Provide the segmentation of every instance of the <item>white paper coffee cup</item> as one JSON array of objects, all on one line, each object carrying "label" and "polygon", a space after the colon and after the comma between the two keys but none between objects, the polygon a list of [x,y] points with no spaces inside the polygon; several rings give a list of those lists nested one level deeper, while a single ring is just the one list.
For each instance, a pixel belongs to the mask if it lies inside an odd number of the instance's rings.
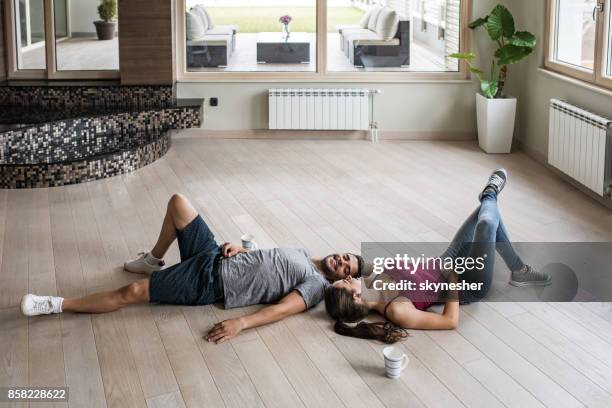
[{"label": "white paper coffee cup", "polygon": [[252,234],[246,234],[241,236],[242,247],[247,250],[252,250],[257,249],[257,245]]}]

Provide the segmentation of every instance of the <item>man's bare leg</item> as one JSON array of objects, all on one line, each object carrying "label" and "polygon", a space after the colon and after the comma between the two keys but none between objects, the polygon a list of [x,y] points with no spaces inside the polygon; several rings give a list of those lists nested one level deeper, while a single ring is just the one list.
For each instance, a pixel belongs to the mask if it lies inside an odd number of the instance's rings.
[{"label": "man's bare leg", "polygon": [[173,242],[176,238],[176,230],[180,231],[187,227],[196,217],[198,213],[187,198],[180,194],[174,194],[169,200],[165,217],[162,226],[159,237],[154,247],[151,251],[151,255],[158,259],[162,259]]},{"label": "man's bare leg", "polygon": [[149,301],[149,283],[148,279],[141,279],[119,289],[112,291],[96,293],[80,298],[71,299],[67,298],[63,300],[62,310],[64,312],[101,313],[105,313],[114,311],[131,304],[146,303]]}]

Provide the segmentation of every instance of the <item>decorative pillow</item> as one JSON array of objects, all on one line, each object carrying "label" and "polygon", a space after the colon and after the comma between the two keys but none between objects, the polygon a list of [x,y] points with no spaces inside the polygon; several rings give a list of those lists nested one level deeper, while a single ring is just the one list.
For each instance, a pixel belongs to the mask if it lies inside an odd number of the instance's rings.
[{"label": "decorative pillow", "polygon": [[191,12],[195,14],[201,21],[204,27],[205,31],[208,31],[210,25],[209,23],[207,14],[203,5],[195,5],[191,10]]},{"label": "decorative pillow", "polygon": [[187,40],[193,40],[198,39],[206,35],[206,30],[199,16],[189,10],[186,14],[186,36]]},{"label": "decorative pillow", "polygon": [[377,21],[378,21],[378,17],[382,9],[381,7],[377,6],[371,9],[370,17],[367,28],[368,29],[372,31],[376,31]]},{"label": "decorative pillow", "polygon": [[398,28],[399,20],[399,15],[393,10],[389,8],[383,8],[379,14],[376,27],[376,32],[384,41],[388,41],[395,37]]},{"label": "decorative pillow", "polygon": [[208,29],[211,29],[215,27],[215,26],[212,19],[210,15],[204,6],[200,6],[202,11],[203,12],[208,23]]},{"label": "decorative pillow", "polygon": [[367,29],[370,18],[371,18],[372,11],[371,9],[365,13],[359,23],[360,28]]}]

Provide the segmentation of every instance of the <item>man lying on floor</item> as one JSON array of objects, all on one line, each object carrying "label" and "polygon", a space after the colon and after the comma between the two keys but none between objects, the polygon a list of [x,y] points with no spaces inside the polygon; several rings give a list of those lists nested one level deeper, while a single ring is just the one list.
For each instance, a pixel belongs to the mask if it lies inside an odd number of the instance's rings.
[{"label": "man lying on floor", "polygon": [[[222,342],[234,337],[243,330],[267,324],[304,311],[323,300],[326,287],[332,282],[350,277],[359,277],[364,264],[360,256],[350,254],[334,254],[321,259],[310,259],[307,250],[279,248],[247,251],[240,247],[229,243],[218,245],[210,229],[188,200],[183,195],[175,194],[170,199],[157,243],[151,251],[124,265],[125,271],[150,275],[148,279],[141,279],[114,291],[98,293],[75,299],[50,296],[24,295],[21,304],[22,313],[28,316],[67,312],[102,313],[111,312],[128,305],[148,302],[185,305],[206,305],[223,300],[226,309],[264,303],[271,305],[249,315],[217,323],[206,335],[207,341]],[[163,270],[163,257],[176,238],[178,240],[181,262]]]}]

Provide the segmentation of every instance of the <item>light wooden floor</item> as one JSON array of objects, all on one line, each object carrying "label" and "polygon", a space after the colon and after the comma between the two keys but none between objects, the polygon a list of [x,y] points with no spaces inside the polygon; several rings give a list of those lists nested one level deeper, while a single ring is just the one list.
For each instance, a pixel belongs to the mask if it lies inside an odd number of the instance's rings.
[{"label": "light wooden floor", "polygon": [[[273,325],[245,332],[229,343],[217,345],[204,342],[201,337],[214,322],[255,309],[224,310],[216,307],[139,306],[104,315],[55,315],[26,319],[18,311],[19,298],[27,292],[75,296],[122,285],[135,278],[120,269],[123,261],[154,243],[168,196],[179,191],[192,198],[220,240],[237,241],[242,232],[254,233],[261,246],[305,246],[317,254],[359,249],[360,241],[447,241],[464,217],[475,207],[477,195],[490,170],[502,165],[510,171],[510,182],[500,201],[505,220],[516,241],[611,240],[612,214],[579,193],[522,153],[505,156],[483,155],[472,142],[409,142],[226,140],[199,139],[176,136],[172,150],[159,162],[126,176],[64,188],[0,191],[0,385],[69,385],[71,407],[354,407],[608,407],[612,406],[612,304],[550,304],[484,303],[463,307],[457,331],[431,332],[410,331],[414,335],[402,344],[411,360],[400,381],[384,379],[380,343],[335,336],[322,306]],[[177,249],[173,248],[168,260],[177,260]]]}]

